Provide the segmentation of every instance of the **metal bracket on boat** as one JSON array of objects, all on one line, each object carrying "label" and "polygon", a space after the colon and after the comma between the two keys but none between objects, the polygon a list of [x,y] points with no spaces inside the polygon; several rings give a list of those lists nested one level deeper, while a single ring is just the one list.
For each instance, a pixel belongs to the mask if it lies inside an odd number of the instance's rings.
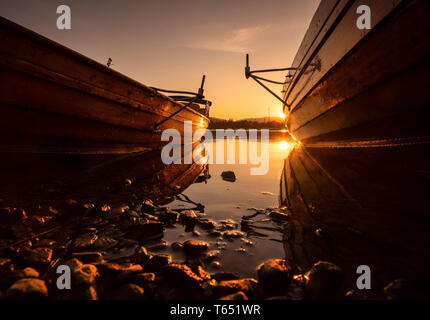
[{"label": "metal bracket on boat", "polygon": [[285,105],[285,101],[275,93],[261,81],[265,81],[273,84],[284,85],[288,83],[289,83],[290,78],[294,77],[291,75],[286,75],[286,78],[284,82],[276,81],[268,79],[259,76],[253,75],[256,73],[272,72],[285,71],[295,71],[299,69],[297,68],[292,67],[272,69],[256,70],[250,70],[249,61],[249,54],[246,54],[246,59],[245,76],[248,80],[248,78],[252,78],[254,80],[280,101],[281,101],[283,105]]},{"label": "metal bracket on boat", "polygon": [[194,103],[201,104],[205,106],[205,116],[208,115],[208,109],[212,104],[212,102],[204,99],[204,91],[205,75],[203,75],[201,85],[197,93],[184,91],[180,91],[168,90],[151,87],[153,89],[158,92],[171,93],[182,94],[180,95],[176,95],[168,96],[172,99],[178,102],[185,102],[186,104],[168,117],[159,122],[154,125],[154,130],[157,130],[159,126],[174,116]]}]

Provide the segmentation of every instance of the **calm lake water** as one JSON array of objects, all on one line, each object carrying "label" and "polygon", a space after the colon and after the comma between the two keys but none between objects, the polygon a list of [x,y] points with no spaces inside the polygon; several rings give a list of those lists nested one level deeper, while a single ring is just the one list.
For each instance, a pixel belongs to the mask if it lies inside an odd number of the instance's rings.
[{"label": "calm lake water", "polygon": [[[230,219],[240,227],[243,216],[254,214],[257,210],[264,210],[268,208],[275,208],[279,206],[280,179],[285,159],[294,146],[291,142],[280,135],[271,139],[268,145],[269,153],[269,168],[266,175],[251,175],[250,169],[257,166],[249,164],[209,164],[210,179],[205,182],[190,185],[184,192],[190,199],[205,206],[204,216],[217,222],[221,220]],[[259,235],[249,234],[230,241],[208,235],[206,231],[197,226],[196,229],[201,235],[196,235],[191,232],[185,232],[185,227],[178,225],[174,228],[166,230],[164,238],[167,242],[183,241],[190,238],[203,240],[210,243],[210,249],[215,250],[224,246],[218,260],[221,264],[223,271],[234,272],[241,276],[256,277],[255,271],[258,264],[270,258],[284,258],[285,254],[282,239],[281,226],[273,221],[265,214],[261,214],[250,220],[251,224],[258,230]],[[225,171],[233,171],[237,177],[235,182],[224,181],[220,174]],[[171,208],[179,208],[190,207],[190,205],[176,200],[167,205]],[[214,140],[207,145],[215,150],[217,144],[228,144],[227,140]],[[256,147],[261,151],[261,141],[247,141],[248,148]],[[170,250],[166,250],[175,258],[182,259],[182,255]],[[217,271],[212,266],[208,271]],[[238,140],[236,140],[236,149],[238,153]],[[217,242],[222,244],[217,246]]]}]

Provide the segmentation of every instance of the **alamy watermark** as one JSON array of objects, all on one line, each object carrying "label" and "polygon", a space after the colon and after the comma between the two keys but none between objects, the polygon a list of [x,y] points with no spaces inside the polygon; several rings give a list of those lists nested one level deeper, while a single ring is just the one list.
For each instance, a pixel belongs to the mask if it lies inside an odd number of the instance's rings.
[{"label": "alamy watermark", "polygon": [[[162,148],[161,155],[161,159],[164,164],[189,164],[193,163],[202,164],[206,163],[213,164],[236,164],[237,158],[239,164],[249,164],[257,166],[250,169],[251,175],[265,175],[269,169],[269,129],[262,129],[259,133],[257,129],[239,129],[235,130],[231,129],[216,129],[215,134],[215,138],[217,141],[227,139],[227,151],[225,155],[225,147],[224,143],[213,144],[214,136],[211,131],[203,128],[193,131],[191,121],[184,121],[184,137],[177,129],[166,129],[162,132],[161,141],[170,141]],[[248,140],[260,142],[248,144]],[[238,143],[238,155],[236,152],[236,143]],[[197,141],[202,142],[193,148]],[[184,156],[182,158],[182,148]],[[216,149],[214,151],[214,144]]]}]

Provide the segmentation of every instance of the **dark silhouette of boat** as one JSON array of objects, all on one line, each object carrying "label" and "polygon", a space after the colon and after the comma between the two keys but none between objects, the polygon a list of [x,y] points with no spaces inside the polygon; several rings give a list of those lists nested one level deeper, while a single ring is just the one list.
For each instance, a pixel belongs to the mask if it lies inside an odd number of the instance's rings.
[{"label": "dark silhouette of boat", "polygon": [[191,121],[193,130],[207,127],[209,123],[208,114],[209,101],[204,100],[203,91],[204,77],[198,93],[185,92],[169,97],[160,92],[177,93],[179,92],[148,87],[123,75],[109,67],[112,60],[108,61],[108,65],[103,65],[10,21],[0,17],[0,147],[2,151],[20,152],[25,151],[40,153],[127,153],[162,147],[161,132],[167,128],[172,128],[184,133],[184,121]]}]

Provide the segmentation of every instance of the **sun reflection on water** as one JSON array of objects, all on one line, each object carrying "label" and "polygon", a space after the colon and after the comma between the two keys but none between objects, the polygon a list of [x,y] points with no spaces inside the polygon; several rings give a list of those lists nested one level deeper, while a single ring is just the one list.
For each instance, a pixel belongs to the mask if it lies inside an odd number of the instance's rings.
[{"label": "sun reflection on water", "polygon": [[294,148],[297,143],[293,142],[288,142],[284,140],[283,140],[279,142],[279,149],[282,151],[290,151]]}]

